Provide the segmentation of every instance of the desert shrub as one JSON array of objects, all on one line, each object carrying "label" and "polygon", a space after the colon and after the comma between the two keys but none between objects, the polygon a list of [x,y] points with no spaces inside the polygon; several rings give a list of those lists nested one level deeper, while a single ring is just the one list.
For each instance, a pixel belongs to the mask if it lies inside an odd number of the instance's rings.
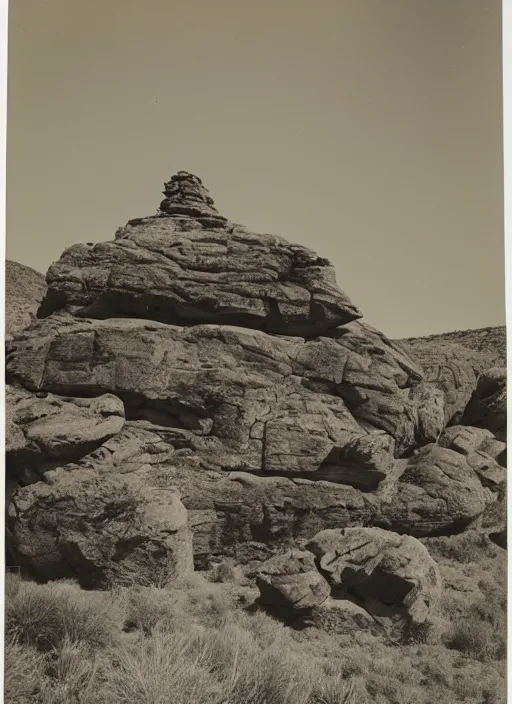
[{"label": "desert shrub", "polygon": [[21,582],[18,589],[6,600],[6,635],[20,643],[25,643],[46,650],[57,648],[66,641],[78,642],[93,649],[105,646],[116,641],[121,632],[124,619],[124,611],[122,605],[117,601],[115,593],[95,592],[82,591],[78,585],[67,582],[51,582],[45,585],[41,585],[30,582]]},{"label": "desert shrub", "polygon": [[300,663],[293,658],[285,655],[280,651],[272,650],[260,652],[259,657],[252,660],[245,658],[240,658],[233,666],[232,676],[227,694],[227,703],[232,704],[308,704],[311,696],[311,687],[308,678],[309,671],[304,668],[305,662]]},{"label": "desert shrub", "polygon": [[507,565],[505,563],[499,567],[502,569],[497,570],[492,574],[485,575],[478,580],[478,586],[485,599],[485,604],[487,605],[489,612],[496,614],[496,617],[504,619],[507,609],[507,590],[506,586],[507,578],[505,572]]},{"label": "desert shrub", "polygon": [[220,687],[199,657],[194,661],[188,657],[191,645],[195,637],[194,633],[184,633],[168,634],[156,631],[146,638],[141,638],[130,648],[118,648],[110,654],[111,663],[103,689],[104,704],[124,704],[128,702],[137,702],[137,704],[183,704],[187,702],[195,702],[199,704],[219,704]]},{"label": "desert shrub", "polygon": [[253,613],[241,612],[237,615],[237,622],[243,628],[250,632],[258,645],[263,648],[267,648],[273,645],[278,644],[291,637],[288,629],[278,620],[263,611],[257,611]]},{"label": "desert shrub", "polygon": [[245,584],[247,581],[241,568],[227,561],[224,561],[214,567],[212,571],[212,581],[216,583],[232,583]]},{"label": "desert shrub", "polygon": [[500,548],[494,545],[484,533],[480,533],[476,531],[469,530],[456,535],[422,539],[421,541],[427,548],[429,552],[436,561],[448,561],[462,564],[475,563],[492,558],[498,555]]},{"label": "desert shrub", "polygon": [[488,621],[482,620],[478,613],[478,607],[473,607],[468,610],[466,617],[454,623],[445,636],[445,642],[446,646],[461,652],[481,662],[504,658],[506,654],[506,636],[498,625]]},{"label": "desert shrub", "polygon": [[127,619],[126,620],[126,628],[140,630],[148,636],[154,629],[158,628],[163,631],[173,631],[178,629],[180,619],[183,615],[180,611],[172,595],[169,591],[153,587],[151,588],[135,588],[127,591],[126,596]]},{"label": "desert shrub", "polygon": [[187,629],[192,622],[213,627],[219,626],[233,613],[235,606],[229,595],[223,588],[202,578],[187,578],[167,588],[147,587],[137,587],[126,590],[124,598],[127,606],[127,628],[138,629],[147,634],[151,633],[155,628],[167,632]]},{"label": "desert shrub", "polygon": [[30,646],[20,644],[13,640],[8,640],[5,645],[4,652],[4,696],[6,704],[27,704],[33,700],[32,698],[38,694],[45,685],[46,656]]},{"label": "desert shrub", "polygon": [[98,694],[97,687],[99,683],[98,676],[98,655],[90,653],[88,649],[79,643],[74,643],[66,639],[62,642],[60,646],[49,654],[46,672],[48,677],[40,695],[40,704],[96,704]]},{"label": "desert shrub", "polygon": [[416,624],[412,624],[409,629],[407,636],[407,641],[410,643],[433,645],[439,642],[446,628],[444,621],[438,617],[431,617],[422,623]]},{"label": "desert shrub", "polygon": [[359,677],[354,677],[347,679],[340,674],[324,679],[318,678],[313,688],[310,700],[310,704],[370,704],[370,699],[364,683],[364,679]]},{"label": "desert shrub", "polygon": [[465,667],[460,667],[460,663],[456,663],[459,665],[455,671],[453,683],[453,687],[447,692],[452,698],[449,702],[449,704],[453,701],[460,702],[464,704],[505,704],[506,700],[506,693],[505,678],[498,673],[494,669],[485,665],[482,669],[474,667],[471,663],[467,663]]},{"label": "desert shrub", "polygon": [[10,599],[14,598],[17,593],[21,587],[23,581],[19,573],[10,571],[5,573],[5,586],[4,590],[6,602],[8,603]]}]

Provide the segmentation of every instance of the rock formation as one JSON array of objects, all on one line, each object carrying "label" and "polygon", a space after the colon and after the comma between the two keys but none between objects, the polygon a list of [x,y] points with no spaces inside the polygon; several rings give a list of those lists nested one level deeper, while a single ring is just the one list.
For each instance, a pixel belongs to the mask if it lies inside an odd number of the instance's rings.
[{"label": "rock formation", "polygon": [[175,489],[164,484],[156,488],[146,485],[143,473],[120,475],[107,475],[83,469],[79,472],[70,472],[61,468],[45,473],[45,482],[37,482],[16,492],[9,505],[9,524],[14,526],[10,550],[21,564],[29,564],[39,577],[44,579],[75,578],[86,588],[105,588],[115,583],[160,585],[193,570],[192,544],[186,511]]},{"label": "rock formation", "polygon": [[488,429],[494,433],[499,440],[506,441],[507,390],[506,392],[507,379],[506,368],[499,368],[495,367],[482,372],[478,379],[478,383],[466,408],[463,419],[465,423]]},{"label": "rock formation", "polygon": [[306,551],[293,550],[275,556],[263,563],[257,571],[256,582],[260,592],[259,604],[280,609],[281,615],[287,618],[296,613],[301,622],[339,633],[360,629],[384,633],[393,640],[404,640],[413,629],[424,626],[435,611],[441,592],[441,578],[436,564],[424,546],[415,538],[376,528],[361,528],[321,530],[308,544]]},{"label": "rock formation", "polygon": [[425,343],[436,343],[442,346],[449,344],[456,344],[468,349],[482,353],[489,357],[497,357],[500,361],[499,366],[506,366],[507,361],[506,346],[506,330],[505,326],[498,326],[462,331],[456,331],[430,335],[426,337],[418,338],[409,338],[398,342],[401,344],[410,344],[414,346],[420,346]]},{"label": "rock formation", "polygon": [[[454,344],[411,341],[396,343],[360,320],[362,314],[337,285],[331,263],[309,250],[271,235],[253,233],[221,216],[199,178],[181,171],[166,184],[158,215],[130,221],[110,242],[69,247],[47,273],[48,288],[36,321],[7,340],[8,419],[8,541],[13,556],[38,576],[73,575],[89,586],[127,578],[148,582],[170,578],[189,569],[192,536],[195,568],[207,568],[213,559],[233,558],[240,564],[261,563],[278,554],[260,581],[283,599],[310,601],[317,578],[297,551],[322,530],[371,526],[417,537],[448,534],[473,526],[503,499],[505,480],[501,386],[483,412],[478,396],[489,370],[501,362],[495,354]],[[279,570],[295,575],[294,587],[284,595]],[[101,526],[111,526],[106,543],[100,541]],[[455,429],[469,420],[478,428]]]},{"label": "rock formation", "polygon": [[257,572],[256,582],[260,592],[260,602],[265,605],[274,606],[282,606],[299,611],[320,605],[325,601],[330,594],[330,588],[328,583],[316,568],[313,553],[293,549],[286,553],[274,556],[264,563]]},{"label": "rock formation", "polygon": [[9,335],[28,326],[35,318],[38,309],[45,294],[46,288],[46,283],[43,275],[31,268],[9,260],[6,263],[6,334]]}]

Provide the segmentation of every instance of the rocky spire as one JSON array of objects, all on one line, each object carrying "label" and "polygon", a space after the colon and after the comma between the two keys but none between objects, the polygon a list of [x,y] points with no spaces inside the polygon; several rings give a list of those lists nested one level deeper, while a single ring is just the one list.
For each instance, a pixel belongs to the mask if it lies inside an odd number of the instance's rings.
[{"label": "rocky spire", "polygon": [[160,210],[163,215],[178,217],[183,216],[198,219],[212,219],[221,222],[226,222],[226,218],[220,215],[214,204],[213,200],[210,196],[208,190],[204,187],[200,178],[185,171],[178,171],[164,186],[165,199],[160,203]]}]

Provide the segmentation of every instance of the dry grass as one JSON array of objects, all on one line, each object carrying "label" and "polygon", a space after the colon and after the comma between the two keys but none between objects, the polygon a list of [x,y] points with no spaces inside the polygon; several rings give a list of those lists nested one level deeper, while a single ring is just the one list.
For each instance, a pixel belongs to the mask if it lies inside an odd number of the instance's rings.
[{"label": "dry grass", "polygon": [[[499,704],[504,690],[503,651],[499,628],[504,598],[491,574],[480,582],[480,596],[463,619],[448,621],[443,641],[391,646],[362,631],[349,636],[337,636],[312,629],[293,631],[260,610],[253,613],[240,607],[236,585],[210,583],[197,574],[166,589],[135,587],[119,589],[114,593],[86,592],[68,581],[38,585],[7,576],[6,704],[214,704],[431,704]],[[456,627],[459,623],[473,624],[480,637]]]},{"label": "dry grass", "polygon": [[79,586],[69,581],[59,581],[41,585],[30,582],[24,582],[18,577],[9,576],[7,580],[6,609],[6,637],[20,644],[27,644],[45,651],[57,648],[65,642],[77,642],[94,650],[115,643],[121,634],[125,616],[123,607],[117,599],[115,592],[88,592],[81,590]]}]

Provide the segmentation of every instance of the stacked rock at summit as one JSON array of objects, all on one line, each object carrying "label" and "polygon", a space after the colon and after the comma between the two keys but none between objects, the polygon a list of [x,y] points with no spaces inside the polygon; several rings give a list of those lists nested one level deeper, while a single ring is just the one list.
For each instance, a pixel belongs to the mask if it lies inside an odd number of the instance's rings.
[{"label": "stacked rock at summit", "polygon": [[291,244],[276,236],[254,234],[220,216],[197,177],[181,172],[165,186],[168,197],[160,206],[162,212],[155,216],[131,221],[117,232],[115,241],[92,245],[78,244],[66,250],[59,261],[47,273],[48,293],[39,314],[44,316],[65,308],[82,317],[107,318],[123,316],[157,320],[182,325],[205,323],[227,324],[259,329],[275,334],[314,336],[361,317],[361,313],[336,285],[334,271],[330,263],[305,247]]},{"label": "stacked rock at summit", "polygon": [[[331,264],[312,251],[272,235],[255,234],[221,216],[199,178],[181,171],[167,183],[158,215],[131,221],[109,242],[69,247],[47,273],[48,290],[35,323],[14,335],[7,345],[9,427],[12,437],[7,468],[11,499],[7,532],[13,553],[40,575],[74,573],[86,584],[88,564],[95,564],[97,584],[117,576],[97,551],[95,517],[108,514],[103,497],[111,481],[133,482],[132,504],[140,497],[142,516],[154,516],[157,527],[133,529],[126,558],[127,572],[135,573],[141,554],[129,553],[138,535],[172,563],[176,549],[165,542],[166,528],[174,535],[173,517],[162,511],[162,492],[179,490],[193,535],[196,566],[207,566],[210,558],[228,556],[241,562],[267,558],[279,546],[309,539],[322,529],[369,525],[422,537],[458,531],[474,523],[503,493],[502,447],[489,430],[479,440],[467,439],[468,452],[460,452],[461,441],[443,434],[448,423],[460,419],[477,386],[477,370],[485,370],[486,360],[476,352],[461,373],[462,384],[443,372],[441,382],[423,361],[360,320],[362,314],[337,285]],[[74,524],[56,510],[50,522],[40,519],[55,501],[65,508],[72,505],[74,476],[81,503],[80,522],[93,547],[87,552],[87,538],[76,539]],[[48,564],[30,543],[53,556]],[[113,537],[112,556],[120,550]],[[140,569],[151,574],[151,564]]]},{"label": "stacked rock at summit", "polygon": [[227,223],[227,219],[220,215],[214,204],[213,200],[199,178],[184,171],[180,171],[165,184],[163,194],[166,198],[161,202],[159,210],[163,214],[176,217],[183,216],[198,219],[203,225],[208,224],[222,226]]}]

